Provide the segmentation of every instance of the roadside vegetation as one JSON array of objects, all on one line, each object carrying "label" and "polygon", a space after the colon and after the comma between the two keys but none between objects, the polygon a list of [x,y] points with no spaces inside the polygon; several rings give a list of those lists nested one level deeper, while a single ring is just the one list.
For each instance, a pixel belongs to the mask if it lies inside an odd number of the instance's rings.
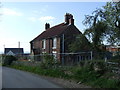
[{"label": "roadside vegetation", "polygon": [[[81,61],[78,65],[72,66],[63,66],[58,63],[54,62],[54,58],[46,54],[44,57],[44,61],[40,62],[32,61],[21,61],[19,60],[15,61],[16,59],[14,58],[14,62],[13,60],[11,64],[7,63],[2,65],[7,66],[13,68],[30,72],[40,75],[53,77],[58,78],[60,78],[68,80],[72,80],[76,82],[76,83],[83,84],[90,86],[92,86],[94,88],[113,88],[120,89],[120,76],[114,73],[112,73],[109,67],[106,67],[106,63],[102,60],[89,60]],[[9,57],[9,58],[13,58],[14,57]]]},{"label": "roadside vegetation", "polygon": [[2,57],[2,61],[1,59],[2,63],[3,66],[11,65],[13,61],[16,61],[17,59],[18,58],[10,55],[3,55]]},{"label": "roadside vegetation", "polygon": [[[73,80],[77,82],[78,83],[86,84],[87,85],[98,88],[115,88],[120,89],[120,77],[117,75],[113,73],[109,72],[109,71],[102,62],[98,62],[96,63],[85,61],[87,62],[82,62],[84,63],[81,67],[80,65],[78,66],[71,66],[73,67],[67,66],[61,66],[54,68],[56,67],[51,67],[47,68],[40,65],[38,66],[22,65],[21,61],[16,61],[18,62],[15,62],[11,65],[9,67],[15,68],[20,70],[24,70],[30,72],[41,75],[53,77],[66,79],[69,80]],[[26,61],[23,62],[26,63]]]}]

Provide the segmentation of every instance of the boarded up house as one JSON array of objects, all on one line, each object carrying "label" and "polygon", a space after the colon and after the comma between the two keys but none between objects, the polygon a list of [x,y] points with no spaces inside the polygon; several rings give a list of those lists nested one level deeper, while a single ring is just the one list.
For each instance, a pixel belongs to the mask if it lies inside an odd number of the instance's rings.
[{"label": "boarded up house", "polygon": [[51,28],[49,23],[46,23],[45,26],[45,31],[44,31],[30,42],[31,46],[31,54],[35,55],[39,55],[44,53],[53,54],[57,60],[59,60],[61,63],[62,59],[62,55],[59,53],[69,53],[69,45],[75,41],[77,35],[83,34],[79,31],[79,30],[74,24],[74,22],[73,15],[68,13],[66,13],[65,18],[65,22],[64,22],[52,27]]}]

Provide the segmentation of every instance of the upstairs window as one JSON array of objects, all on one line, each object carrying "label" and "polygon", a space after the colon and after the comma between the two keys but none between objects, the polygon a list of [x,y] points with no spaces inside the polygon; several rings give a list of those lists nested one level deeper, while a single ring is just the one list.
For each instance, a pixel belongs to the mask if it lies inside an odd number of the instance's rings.
[{"label": "upstairs window", "polygon": [[42,40],[42,48],[45,49],[46,45],[46,40],[44,40],[46,39]]},{"label": "upstairs window", "polygon": [[53,38],[53,49],[56,49],[57,47],[57,38]]}]

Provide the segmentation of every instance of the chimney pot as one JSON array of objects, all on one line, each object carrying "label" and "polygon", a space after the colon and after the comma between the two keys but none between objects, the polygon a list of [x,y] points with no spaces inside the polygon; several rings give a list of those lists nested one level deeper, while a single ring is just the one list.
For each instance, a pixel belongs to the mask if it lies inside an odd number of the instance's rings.
[{"label": "chimney pot", "polygon": [[69,19],[73,19],[73,15],[68,13],[66,13],[65,18],[65,20],[66,24],[70,24],[70,23]]},{"label": "chimney pot", "polygon": [[50,28],[50,24],[48,23],[45,24],[45,29],[46,29]]}]

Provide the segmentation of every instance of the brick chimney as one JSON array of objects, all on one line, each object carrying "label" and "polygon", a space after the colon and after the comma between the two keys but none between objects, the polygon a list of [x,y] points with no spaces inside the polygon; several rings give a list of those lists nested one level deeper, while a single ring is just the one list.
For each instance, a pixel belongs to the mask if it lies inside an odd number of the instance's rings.
[{"label": "brick chimney", "polygon": [[70,25],[74,25],[74,19],[69,19],[69,23]]},{"label": "brick chimney", "polygon": [[68,24],[74,24],[74,22],[73,15],[68,13],[66,13],[65,18],[65,23]]},{"label": "brick chimney", "polygon": [[45,30],[49,28],[50,28],[50,24],[48,23],[46,23],[45,26]]}]

